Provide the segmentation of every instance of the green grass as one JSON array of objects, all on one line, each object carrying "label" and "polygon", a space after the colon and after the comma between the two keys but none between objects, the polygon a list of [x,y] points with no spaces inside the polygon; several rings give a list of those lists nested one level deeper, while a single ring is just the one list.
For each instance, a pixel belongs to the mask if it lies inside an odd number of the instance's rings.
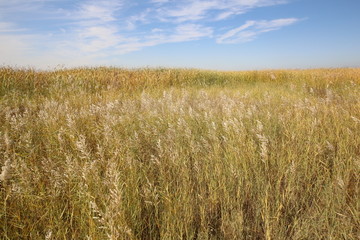
[{"label": "green grass", "polygon": [[277,70],[273,71],[225,72],[180,69],[151,69],[83,68],[42,72],[29,69],[4,68],[0,69],[0,165],[2,169],[0,177],[0,239],[286,239],[360,239],[360,69]]}]

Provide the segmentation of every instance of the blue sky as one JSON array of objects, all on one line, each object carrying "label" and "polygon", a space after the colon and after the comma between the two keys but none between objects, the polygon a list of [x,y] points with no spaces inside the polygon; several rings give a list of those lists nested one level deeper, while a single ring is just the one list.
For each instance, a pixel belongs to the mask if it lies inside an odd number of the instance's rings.
[{"label": "blue sky", "polygon": [[340,67],[360,67],[360,0],[175,0],[142,0],[138,1],[120,0],[0,0],[0,65],[35,67],[44,69],[56,67],[91,66],[148,67],[178,67],[229,70]]}]

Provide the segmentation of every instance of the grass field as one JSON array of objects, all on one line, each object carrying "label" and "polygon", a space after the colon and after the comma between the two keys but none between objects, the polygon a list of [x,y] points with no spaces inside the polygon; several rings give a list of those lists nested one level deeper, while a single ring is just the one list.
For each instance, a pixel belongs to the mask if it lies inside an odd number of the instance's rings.
[{"label": "grass field", "polygon": [[29,69],[17,69],[2,67],[0,71],[0,168],[0,239],[241,239],[360,239],[360,69],[279,70],[273,71],[224,72],[179,69],[151,69],[83,68],[42,72]]}]

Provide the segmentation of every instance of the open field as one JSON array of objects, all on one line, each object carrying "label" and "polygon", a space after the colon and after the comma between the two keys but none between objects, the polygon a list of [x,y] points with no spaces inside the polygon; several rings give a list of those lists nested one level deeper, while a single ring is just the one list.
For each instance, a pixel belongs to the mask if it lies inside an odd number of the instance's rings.
[{"label": "open field", "polygon": [[130,70],[111,68],[76,69],[39,72],[28,70],[18,70],[2,67],[0,71],[0,188],[0,239],[267,239],[360,239],[360,69],[337,69],[229,72],[218,72],[182,69],[148,69]]}]

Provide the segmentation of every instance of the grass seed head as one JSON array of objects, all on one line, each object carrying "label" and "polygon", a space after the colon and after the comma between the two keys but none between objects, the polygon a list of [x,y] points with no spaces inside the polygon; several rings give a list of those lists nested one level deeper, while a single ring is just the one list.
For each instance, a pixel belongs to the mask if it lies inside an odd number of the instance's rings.
[{"label": "grass seed head", "polygon": [[0,176],[0,180],[1,182],[5,182],[11,179],[11,164],[10,160],[6,160],[4,166],[3,165],[2,170]]}]

